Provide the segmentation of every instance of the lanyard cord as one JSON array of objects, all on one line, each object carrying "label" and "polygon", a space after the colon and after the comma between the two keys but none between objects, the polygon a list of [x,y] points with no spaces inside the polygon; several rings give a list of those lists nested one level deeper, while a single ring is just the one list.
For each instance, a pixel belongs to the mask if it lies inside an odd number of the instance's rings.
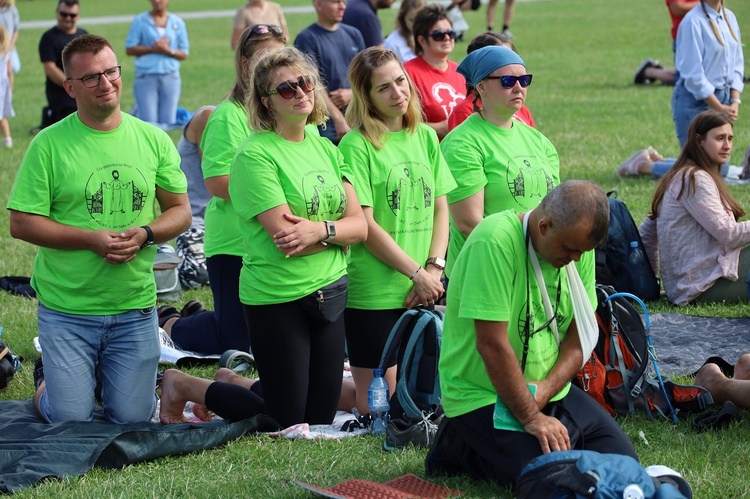
[{"label": "lanyard cord", "polygon": [[[531,320],[530,279],[531,252],[534,251],[530,238],[530,232],[528,229],[528,219],[531,212],[527,212],[524,217],[523,226],[527,251],[527,255],[526,264],[527,268],[526,285],[526,318],[523,333],[523,350],[521,367],[523,372],[525,372],[530,340],[531,336],[552,326],[553,333],[559,345],[559,336],[556,319],[561,297],[561,279],[560,272],[558,269],[558,274],[556,296],[554,310],[549,307],[544,307],[551,309],[546,311],[548,315],[548,320],[541,326],[533,331],[530,331]],[[536,259],[536,254],[534,254],[536,264],[534,270],[540,270],[536,275],[539,287],[543,297],[549,303],[549,298],[546,292],[546,284]]]}]

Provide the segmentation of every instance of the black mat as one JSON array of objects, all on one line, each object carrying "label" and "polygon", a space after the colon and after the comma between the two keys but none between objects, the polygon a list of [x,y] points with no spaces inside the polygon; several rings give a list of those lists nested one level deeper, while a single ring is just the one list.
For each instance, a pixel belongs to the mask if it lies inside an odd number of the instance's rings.
[{"label": "black mat", "polygon": [[94,421],[48,424],[38,417],[31,400],[0,402],[0,493],[15,492],[24,487],[31,486],[48,477],[78,476],[95,466],[116,468],[169,455],[179,455],[224,444],[248,433],[275,431],[281,429],[273,419],[264,415],[232,423],[218,420],[204,423],[188,423],[168,425],[145,423],[126,425],[118,425],[106,422],[99,408]]},{"label": "black mat", "polygon": [[694,373],[709,357],[714,355],[721,356],[733,365],[741,354],[750,353],[750,318],[723,318],[690,316],[673,313],[661,313],[651,315],[651,334],[661,372],[669,375]]}]

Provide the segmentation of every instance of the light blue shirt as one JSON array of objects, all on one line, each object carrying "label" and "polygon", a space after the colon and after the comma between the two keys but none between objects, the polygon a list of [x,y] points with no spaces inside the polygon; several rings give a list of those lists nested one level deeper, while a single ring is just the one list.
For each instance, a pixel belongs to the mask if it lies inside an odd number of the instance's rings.
[{"label": "light blue shirt", "polygon": [[686,88],[697,100],[702,101],[719,89],[730,87],[741,93],[743,89],[744,58],[741,43],[736,42],[729,29],[730,25],[737,38],[741,41],[739,27],[734,14],[726,8],[720,15],[706,3],[706,10],[721,34],[724,45],[719,42],[709,21],[700,4],[686,14],[679,26],[676,41],[676,67]]},{"label": "light blue shirt", "polygon": [[[137,46],[150,46],[163,36],[169,38],[169,45],[172,50],[181,50],[187,54],[189,53],[189,44],[186,26],[183,19],[169,12],[164,35],[160,33],[149,12],[143,12],[134,18],[125,42],[126,48]],[[136,75],[143,74],[165,74],[178,72],[180,67],[180,61],[169,55],[154,53],[135,57],[135,64]]]}]

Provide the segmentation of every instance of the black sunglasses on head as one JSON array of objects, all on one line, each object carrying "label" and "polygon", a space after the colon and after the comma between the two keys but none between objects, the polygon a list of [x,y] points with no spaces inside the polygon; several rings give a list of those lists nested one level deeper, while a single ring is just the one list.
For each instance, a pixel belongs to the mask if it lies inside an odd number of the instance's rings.
[{"label": "black sunglasses on head", "polygon": [[486,79],[495,79],[500,80],[501,85],[505,88],[513,88],[517,81],[522,88],[526,88],[531,84],[533,76],[532,74],[526,74],[519,76],[508,75],[502,76],[487,76]]},{"label": "black sunglasses on head", "polygon": [[451,29],[449,30],[436,30],[432,31],[429,35],[434,41],[443,41],[446,35],[451,39],[455,39],[457,33]]},{"label": "black sunglasses on head", "polygon": [[266,91],[268,96],[278,93],[283,99],[291,99],[296,95],[298,87],[305,93],[313,91],[315,87],[313,78],[307,74],[303,76],[300,76],[296,82],[292,81],[285,81],[281,83],[274,89]]}]

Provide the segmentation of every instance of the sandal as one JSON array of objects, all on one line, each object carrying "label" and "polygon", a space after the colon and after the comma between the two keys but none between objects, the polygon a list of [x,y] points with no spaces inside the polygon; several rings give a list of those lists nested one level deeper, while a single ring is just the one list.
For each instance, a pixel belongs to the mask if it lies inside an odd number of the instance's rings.
[{"label": "sandal", "polygon": [[695,418],[692,423],[694,430],[699,431],[717,430],[725,428],[734,422],[742,420],[742,415],[736,405],[730,401],[726,401],[719,410],[700,415]]},{"label": "sandal", "polygon": [[158,325],[163,329],[165,324],[172,318],[180,318],[180,314],[174,306],[168,305],[157,307]]},{"label": "sandal", "polygon": [[252,354],[238,350],[230,349],[223,353],[219,361],[219,366],[221,367],[230,369],[236,373],[241,373],[249,370],[255,366],[255,360]]},{"label": "sandal", "polygon": [[199,299],[192,299],[186,303],[182,309],[179,314],[181,318],[184,318],[199,314],[199,313],[206,312],[207,310],[200,301]]},{"label": "sandal", "polygon": [[653,163],[651,160],[647,149],[643,149],[638,151],[616,168],[617,175],[621,177],[631,177],[640,175],[640,171],[639,167],[642,162],[649,162]]}]

